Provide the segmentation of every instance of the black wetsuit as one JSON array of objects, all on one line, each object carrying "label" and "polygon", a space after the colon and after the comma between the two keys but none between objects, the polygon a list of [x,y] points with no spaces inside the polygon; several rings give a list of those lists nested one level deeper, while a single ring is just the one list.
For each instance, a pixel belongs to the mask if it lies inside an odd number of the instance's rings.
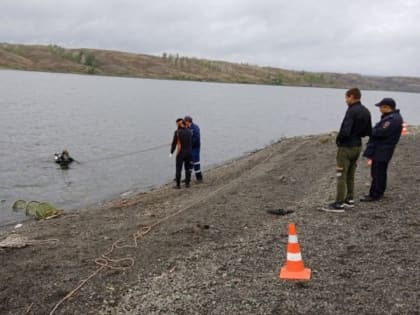
[{"label": "black wetsuit", "polygon": [[177,149],[176,162],[176,183],[178,188],[180,185],[182,168],[184,164],[185,171],[186,175],[186,185],[189,186],[191,178],[191,171],[190,167],[192,156],[192,133],[190,129],[184,128],[180,128],[175,131],[171,147],[171,154]]},{"label": "black wetsuit", "polygon": [[55,162],[60,165],[60,167],[64,169],[67,168],[68,168],[69,164],[73,162],[74,160],[73,158],[68,155],[64,154],[62,154],[56,158]]}]

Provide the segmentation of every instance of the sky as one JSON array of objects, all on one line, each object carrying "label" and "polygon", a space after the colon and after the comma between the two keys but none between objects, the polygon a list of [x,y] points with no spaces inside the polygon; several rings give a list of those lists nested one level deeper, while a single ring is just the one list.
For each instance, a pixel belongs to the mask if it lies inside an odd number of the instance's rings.
[{"label": "sky", "polygon": [[0,0],[0,42],[27,44],[54,44],[69,48],[91,48],[116,50],[156,55],[168,53],[184,56],[276,67],[292,70],[332,72],[388,76],[420,76],[420,0],[215,0]]}]

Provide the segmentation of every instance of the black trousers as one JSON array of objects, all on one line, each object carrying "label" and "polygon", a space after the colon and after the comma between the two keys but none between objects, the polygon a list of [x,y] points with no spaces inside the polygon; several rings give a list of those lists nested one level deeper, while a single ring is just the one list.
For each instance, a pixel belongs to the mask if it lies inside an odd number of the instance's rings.
[{"label": "black trousers", "polygon": [[371,197],[378,198],[382,197],[386,189],[387,177],[387,170],[389,162],[380,162],[373,160],[372,163],[371,167],[371,171],[372,181],[369,194]]},{"label": "black trousers", "polygon": [[176,182],[177,186],[180,186],[181,177],[182,169],[184,166],[185,174],[185,181],[187,185],[190,183],[191,177],[191,172],[190,168],[191,162],[191,156],[190,154],[186,155],[182,154],[178,154],[176,157]]}]

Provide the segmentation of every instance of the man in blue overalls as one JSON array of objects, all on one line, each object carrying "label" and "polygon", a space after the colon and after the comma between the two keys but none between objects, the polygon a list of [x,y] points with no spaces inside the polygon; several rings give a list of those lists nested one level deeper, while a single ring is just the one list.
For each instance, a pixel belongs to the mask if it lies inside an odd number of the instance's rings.
[{"label": "man in blue overalls", "polygon": [[185,116],[184,120],[186,123],[187,127],[191,129],[192,133],[192,153],[191,172],[193,168],[197,181],[202,182],[203,178],[200,166],[200,149],[201,145],[200,136],[200,129],[198,125],[194,123],[193,124],[193,120],[191,116]]},{"label": "man in blue overalls", "polygon": [[378,106],[382,114],[381,119],[374,127],[372,130],[372,134],[363,155],[364,156],[372,160],[371,171],[372,181],[369,194],[360,199],[363,202],[369,202],[379,200],[385,192],[387,179],[387,171],[388,165],[393,155],[396,146],[400,138],[402,129],[403,119],[398,109],[396,109],[396,102],[391,98],[384,98],[375,106]]}]

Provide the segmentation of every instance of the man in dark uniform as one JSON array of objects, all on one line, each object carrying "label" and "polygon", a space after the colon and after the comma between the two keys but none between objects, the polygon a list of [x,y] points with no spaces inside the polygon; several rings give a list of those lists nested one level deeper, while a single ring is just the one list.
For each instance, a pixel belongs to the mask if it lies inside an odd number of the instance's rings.
[{"label": "man in dark uniform", "polygon": [[192,132],[192,152],[191,171],[194,170],[195,175],[198,182],[200,182],[203,180],[203,176],[201,171],[200,162],[200,151],[201,145],[200,134],[200,130],[199,126],[195,123],[194,124],[193,120],[191,116],[185,116],[184,120],[185,120],[187,126]]},{"label": "man in dark uniform", "polygon": [[375,125],[363,156],[364,156],[372,160],[371,171],[372,181],[369,194],[360,199],[363,202],[369,202],[379,200],[383,195],[386,189],[387,175],[387,171],[388,165],[393,155],[396,146],[400,138],[402,129],[403,119],[398,109],[396,109],[396,102],[391,98],[384,98],[375,106],[379,106],[380,112],[382,113],[381,120]]},{"label": "man in dark uniform", "polygon": [[176,149],[176,184],[175,188],[180,188],[181,177],[182,167],[184,166],[186,176],[185,181],[186,187],[190,187],[191,174],[190,165],[191,161],[192,147],[192,132],[186,126],[185,121],[181,118],[176,120],[177,125],[177,129],[174,133],[173,140],[171,146],[170,154],[172,155]]},{"label": "man in dark uniform", "polygon": [[336,139],[337,148],[337,164],[336,168],[337,184],[337,192],[335,202],[329,204],[327,208],[322,209],[326,211],[343,212],[345,207],[354,207],[354,178],[358,160],[361,150],[361,137],[370,136],[372,128],[371,117],[369,110],[361,104],[361,91],[357,88],[352,88],[347,91],[345,95],[345,100],[348,107]]}]

